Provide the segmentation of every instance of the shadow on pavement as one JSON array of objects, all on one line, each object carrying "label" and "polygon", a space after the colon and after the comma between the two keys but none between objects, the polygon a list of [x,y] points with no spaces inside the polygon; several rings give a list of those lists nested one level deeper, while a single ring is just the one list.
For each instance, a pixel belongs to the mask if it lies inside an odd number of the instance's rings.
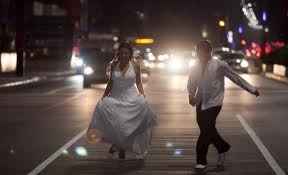
[{"label": "shadow on pavement", "polygon": [[223,167],[208,168],[204,170],[195,170],[195,172],[190,175],[204,175],[215,174],[215,173],[217,174],[225,171],[225,167],[221,166]]}]

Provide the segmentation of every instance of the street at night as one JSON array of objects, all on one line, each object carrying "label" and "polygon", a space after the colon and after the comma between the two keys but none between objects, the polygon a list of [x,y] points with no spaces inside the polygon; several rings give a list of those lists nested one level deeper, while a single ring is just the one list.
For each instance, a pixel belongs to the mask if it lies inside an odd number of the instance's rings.
[{"label": "street at night", "polygon": [[[147,99],[159,117],[158,125],[155,129],[149,154],[144,163],[135,160],[132,156],[125,161],[111,159],[107,152],[109,148],[107,144],[89,145],[85,140],[85,136],[83,132],[89,124],[95,105],[103,92],[105,85],[96,85],[91,89],[81,90],[82,76],[74,76],[27,85],[13,88],[1,89],[1,136],[2,140],[1,147],[1,171],[8,175],[27,174],[36,170],[35,168],[40,166],[40,174],[127,174],[194,174],[192,165],[195,160],[195,143],[199,133],[195,119],[195,109],[190,106],[187,101],[186,84],[187,76],[181,75],[170,76],[168,73],[153,74],[144,86],[147,94]],[[256,85],[263,95],[257,99],[228,81],[223,110],[218,119],[218,126],[223,135],[233,146],[227,158],[227,165],[224,172],[217,170],[213,164],[216,160],[216,154],[213,149],[207,154],[211,164],[208,168],[208,174],[231,174],[235,175],[252,174],[271,175],[273,171],[268,161],[264,159],[262,150],[251,137],[250,132],[255,132],[256,136],[263,144],[267,150],[274,158],[283,170],[287,170],[288,161],[287,148],[287,135],[288,130],[286,126],[287,120],[286,114],[287,98],[287,85],[271,80],[259,75],[242,75],[250,82]],[[240,122],[239,117],[250,128],[249,130]],[[82,154],[76,148],[86,150]],[[67,146],[67,142],[73,145]],[[39,166],[46,161],[45,165]]]},{"label": "street at night", "polygon": [[288,0],[223,0],[219,1],[199,0],[124,0],[120,1],[110,0],[0,0],[0,171],[0,175],[251,175],[288,175],[288,108]]}]

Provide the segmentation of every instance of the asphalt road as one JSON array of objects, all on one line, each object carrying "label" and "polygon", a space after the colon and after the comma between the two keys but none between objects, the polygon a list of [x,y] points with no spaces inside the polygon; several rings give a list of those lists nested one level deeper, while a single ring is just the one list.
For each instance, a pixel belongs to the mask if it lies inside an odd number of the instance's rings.
[{"label": "asphalt road", "polygon": [[[132,154],[128,156],[128,160],[124,161],[113,160],[106,154],[109,144],[90,145],[85,142],[84,131],[87,127],[97,101],[102,96],[105,84],[96,85],[92,88],[83,90],[81,86],[82,76],[75,76],[53,79],[23,86],[0,89],[0,168],[1,175],[19,175],[38,172],[51,175],[102,174],[199,174],[192,169],[195,164],[195,152],[196,140],[199,134],[195,118],[195,109],[188,105],[187,96],[185,89],[187,77],[183,75],[173,75],[154,72],[145,85],[147,99],[158,116],[158,126],[155,128],[150,153],[144,162],[136,161]],[[243,75],[243,77],[260,89],[261,97],[257,99],[228,81],[223,109],[218,119],[218,127],[221,134],[232,144],[232,148],[228,155],[225,169],[215,169],[215,163],[217,156],[215,149],[211,147],[208,158],[209,164],[206,174],[257,175],[267,175],[278,174],[288,170],[288,126],[288,108],[288,86],[265,78],[259,75]]]}]

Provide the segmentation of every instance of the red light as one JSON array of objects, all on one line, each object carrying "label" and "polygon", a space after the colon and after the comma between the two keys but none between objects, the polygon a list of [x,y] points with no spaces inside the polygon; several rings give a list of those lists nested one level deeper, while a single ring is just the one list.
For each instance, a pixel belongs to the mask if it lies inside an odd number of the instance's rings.
[{"label": "red light", "polygon": [[272,52],[272,48],[270,44],[269,43],[265,43],[265,53],[268,54]]},{"label": "red light", "polygon": [[258,45],[254,42],[252,42],[251,46],[252,44],[252,48],[256,48],[257,46]]},{"label": "red light", "polygon": [[251,57],[251,53],[247,48],[246,50],[246,55],[247,57]]},{"label": "red light", "polygon": [[272,42],[272,45],[277,48],[281,48],[285,46],[285,43],[280,41],[274,41],[276,42]]},{"label": "red light", "polygon": [[252,49],[251,52],[254,56],[256,54],[256,50],[254,49]]},{"label": "red light", "polygon": [[246,41],[245,40],[241,40],[241,43],[242,45],[246,45]]}]

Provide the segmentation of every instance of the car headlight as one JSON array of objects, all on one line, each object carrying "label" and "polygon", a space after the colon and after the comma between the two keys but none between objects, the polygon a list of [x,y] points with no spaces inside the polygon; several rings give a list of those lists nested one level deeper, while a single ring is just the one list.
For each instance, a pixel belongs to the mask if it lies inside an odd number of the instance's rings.
[{"label": "car headlight", "polygon": [[249,62],[247,60],[243,59],[240,65],[242,68],[248,68],[249,66]]},{"label": "car headlight", "polygon": [[241,59],[236,59],[237,64],[238,63],[241,63]]},{"label": "car headlight", "polygon": [[158,62],[157,67],[161,69],[165,68],[165,64],[163,63],[159,63]]},{"label": "car headlight", "polygon": [[73,55],[71,59],[71,67],[74,68],[80,67],[83,66],[84,62],[83,63],[83,59],[81,59],[81,58],[74,55]]},{"label": "car headlight", "polygon": [[189,67],[193,67],[196,63],[196,61],[197,60],[193,59],[189,61]]},{"label": "car headlight", "polygon": [[169,69],[172,71],[178,71],[183,68],[183,65],[182,61],[181,61],[177,59],[174,59],[170,61],[169,65]]},{"label": "car headlight", "polygon": [[143,63],[145,67],[149,67],[150,65],[148,61],[146,60],[144,60]]},{"label": "car headlight", "polygon": [[92,69],[90,66],[88,66],[84,68],[84,74],[86,75],[90,75],[94,73],[93,67]]}]

